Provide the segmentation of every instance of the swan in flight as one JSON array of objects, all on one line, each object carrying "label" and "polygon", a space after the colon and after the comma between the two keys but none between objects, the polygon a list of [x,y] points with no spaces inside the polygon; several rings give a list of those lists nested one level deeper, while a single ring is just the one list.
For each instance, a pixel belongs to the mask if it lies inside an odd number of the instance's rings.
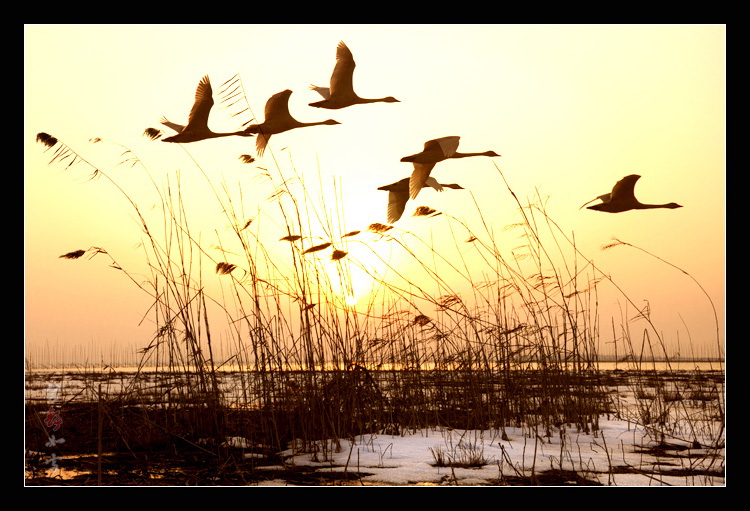
[{"label": "swan in flight", "polygon": [[208,128],[208,120],[211,109],[214,104],[212,93],[212,88],[208,76],[204,76],[197,86],[194,104],[190,112],[187,125],[185,126],[171,122],[163,117],[161,123],[177,132],[177,134],[163,139],[164,142],[183,143],[189,143],[214,138],[237,135],[240,136],[252,136],[242,131],[227,133],[215,133]]},{"label": "swan in flight", "polygon": [[[389,192],[387,212],[388,223],[392,224],[400,219],[405,209],[406,204],[409,198],[409,186],[410,178],[405,178],[394,183],[380,187],[377,189]],[[442,184],[432,177],[428,177],[425,182],[424,187],[429,186],[440,192],[444,191],[444,188],[459,189],[464,189],[459,185],[454,183],[450,184]]]},{"label": "swan in flight", "polygon": [[448,136],[427,141],[422,152],[401,158],[400,162],[412,162],[414,167],[409,184],[409,195],[411,199],[414,199],[425,185],[432,169],[439,162],[451,158],[460,158],[476,156],[485,156],[492,157],[501,156],[493,151],[489,151],[472,153],[461,153],[457,152],[460,136]]},{"label": "swan in flight", "polygon": [[361,98],[354,92],[353,85],[353,75],[355,64],[352,53],[342,40],[337,46],[336,57],[336,63],[330,81],[330,88],[320,87],[311,84],[310,89],[319,93],[324,99],[320,101],[309,103],[309,106],[330,109],[339,109],[358,104],[381,102],[391,103],[400,101],[391,96],[373,99]]},{"label": "swan in flight", "polygon": [[579,209],[596,200],[601,200],[602,202],[588,207],[587,209],[615,213],[638,209],[649,209],[662,208],[673,209],[683,207],[675,202],[663,204],[644,204],[638,201],[634,194],[634,188],[636,183],[641,176],[633,174],[623,178],[616,183],[610,193],[599,196],[584,204]]},{"label": "swan in flight", "polygon": [[271,135],[280,133],[297,128],[320,125],[335,125],[340,123],[332,119],[322,121],[306,123],[296,120],[290,113],[288,107],[288,101],[292,92],[289,88],[271,96],[266,103],[264,112],[265,120],[260,124],[253,124],[247,127],[243,132],[247,134],[258,134],[256,141],[256,147],[258,155],[262,156]]}]

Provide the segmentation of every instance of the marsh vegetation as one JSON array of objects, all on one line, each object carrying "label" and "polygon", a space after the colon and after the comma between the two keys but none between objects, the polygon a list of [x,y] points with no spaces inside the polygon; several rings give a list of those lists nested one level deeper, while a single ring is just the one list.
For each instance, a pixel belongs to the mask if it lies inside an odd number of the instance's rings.
[{"label": "marsh vegetation", "polygon": [[[271,477],[260,465],[278,464],[277,477],[307,485],[362,478],[351,468],[342,474],[323,476],[288,462],[290,449],[326,461],[360,435],[405,435],[426,429],[494,431],[502,440],[511,429],[541,443],[567,428],[595,435],[603,417],[618,417],[644,429],[656,446],[692,444],[711,465],[711,477],[723,478],[725,403],[723,362],[713,371],[676,371],[661,335],[646,311],[636,306],[609,276],[578,250],[574,239],[547,212],[545,198],[538,195],[525,202],[518,198],[495,162],[499,185],[518,207],[519,221],[509,227],[524,242],[510,251],[502,246],[488,218],[473,226],[442,212],[453,251],[436,248],[434,241],[386,224],[349,227],[331,202],[310,193],[311,188],[293,165],[264,169],[250,157],[245,159],[275,190],[265,206],[275,209],[279,222],[266,222],[245,213],[243,189],[216,181],[196,162],[210,200],[217,204],[229,228],[212,238],[194,230],[191,199],[183,195],[179,173],[160,183],[134,154],[116,145],[120,159],[111,170],[93,166],[76,151],[48,134],[37,138],[51,152],[54,163],[108,182],[126,197],[141,233],[145,275],[122,265],[106,247],[74,247],[62,256],[72,264],[107,264],[149,296],[153,336],[143,342],[135,369],[85,368],[73,380],[38,371],[34,360],[27,360],[26,445],[27,484],[253,484]],[[480,444],[463,439],[432,450],[435,466],[466,467],[488,463]],[[603,286],[621,293],[622,300],[643,313],[605,327],[598,314],[598,291]],[[119,170],[126,167],[147,177],[158,207],[145,210],[138,198],[120,187]],[[610,329],[626,371],[600,369],[602,328]],[[495,484],[558,484],[560,479],[545,479],[531,464]],[[48,459],[55,452],[81,471],[71,478],[50,477]],[[54,434],[66,443],[50,445],[52,409],[64,419]],[[369,292],[353,300],[356,285],[365,277],[371,284]],[[643,250],[616,240],[609,250]],[[717,353],[723,354],[717,319]],[[566,479],[591,480],[565,471]],[[660,360],[665,370],[653,370],[653,360]]]}]

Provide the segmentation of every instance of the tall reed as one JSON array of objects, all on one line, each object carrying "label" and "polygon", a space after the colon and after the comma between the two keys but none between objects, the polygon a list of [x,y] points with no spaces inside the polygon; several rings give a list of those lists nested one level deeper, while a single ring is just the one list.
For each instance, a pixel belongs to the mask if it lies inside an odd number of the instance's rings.
[{"label": "tall reed", "polygon": [[[143,238],[143,257],[150,274],[143,284],[101,247],[74,254],[104,255],[153,300],[150,311],[155,326],[153,339],[143,348],[141,366],[165,375],[162,428],[191,442],[237,435],[283,450],[289,443],[322,456],[340,440],[363,432],[392,432],[436,426],[479,429],[525,426],[535,438],[551,437],[554,429],[568,423],[584,431],[597,430],[600,415],[612,408],[604,376],[597,367],[601,335],[597,296],[602,283],[617,285],[576,247],[575,236],[566,234],[548,214],[545,198],[538,195],[522,204],[496,165],[510,197],[516,202],[521,220],[510,229],[524,241],[508,253],[477,203],[478,225],[470,225],[446,213],[440,216],[453,244],[439,244],[395,227],[372,224],[368,229],[351,230],[344,224],[340,201],[312,195],[309,176],[317,174],[321,190],[325,189],[319,170],[299,172],[289,151],[288,165],[274,159],[275,169],[257,169],[273,192],[254,217],[245,210],[250,199],[241,186],[212,180],[197,161],[192,160],[205,181],[208,198],[219,206],[230,228],[228,234],[216,232],[213,246],[192,228],[191,205],[183,194],[179,175],[160,186],[149,177],[161,205],[156,225],[141,213],[137,200],[120,187],[109,171],[100,170],[53,137],[40,135],[39,141],[56,151],[53,162],[69,155],[72,162],[93,168],[92,177],[104,177],[125,195],[134,210]],[[647,317],[650,329],[638,346],[626,325],[621,329],[629,355],[636,357],[664,346],[658,331]],[[346,300],[356,272],[372,277],[372,291],[366,301],[354,305]],[[122,392],[122,400],[142,395],[137,385]],[[231,369],[233,387],[222,387],[221,379]],[[644,408],[640,420],[649,424],[654,410]],[[675,408],[662,398],[660,415]],[[126,153],[132,166],[141,163],[132,153]],[[340,183],[333,182],[334,197],[341,192]],[[663,427],[659,434],[678,434]]]}]

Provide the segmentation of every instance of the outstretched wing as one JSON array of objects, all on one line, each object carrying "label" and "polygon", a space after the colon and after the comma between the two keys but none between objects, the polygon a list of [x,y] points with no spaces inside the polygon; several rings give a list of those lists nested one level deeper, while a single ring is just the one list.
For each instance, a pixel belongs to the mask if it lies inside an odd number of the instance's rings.
[{"label": "outstretched wing", "polygon": [[311,84],[309,88],[315,91],[321,95],[324,99],[328,99],[330,96],[330,89],[326,87],[322,87],[313,85]]},{"label": "outstretched wing", "polygon": [[441,152],[445,158],[450,158],[457,151],[460,139],[460,136],[449,136],[427,141],[424,147],[424,152]]},{"label": "outstretched wing", "polygon": [[262,157],[271,135],[269,133],[268,135],[261,132],[259,132],[256,138],[256,150],[258,157]]},{"label": "outstretched wing", "polygon": [[634,192],[634,188],[636,183],[640,177],[639,175],[628,175],[617,182],[613,188],[610,197],[610,201],[629,200],[634,200],[635,197]]},{"label": "outstretched wing", "polygon": [[353,93],[353,72],[356,65],[351,52],[343,41],[340,41],[337,47],[336,58],[336,64],[332,73],[330,83],[330,95],[349,95]]},{"label": "outstretched wing", "polygon": [[203,128],[207,127],[209,114],[214,102],[212,95],[212,88],[208,76],[204,76],[199,83],[196,90],[195,101],[190,113],[187,127],[196,128]]},{"label": "outstretched wing", "polygon": [[433,188],[437,191],[439,192],[443,192],[444,191],[443,187],[435,178],[430,176],[426,180],[424,185],[429,186]]},{"label": "outstretched wing", "polygon": [[388,223],[392,224],[400,219],[405,209],[406,204],[409,198],[409,193],[406,191],[395,191],[391,190],[389,193],[389,200],[387,208],[387,215]]},{"label": "outstretched wing", "polygon": [[414,199],[425,185],[429,177],[431,171],[434,167],[436,163],[417,163],[413,163],[414,169],[410,177],[409,186],[409,194],[410,198]]},{"label": "outstretched wing", "polygon": [[180,133],[185,130],[185,126],[175,123],[170,121],[164,117],[162,117],[160,121],[161,124],[166,126],[177,132],[178,133]]},{"label": "outstretched wing", "polygon": [[282,121],[286,119],[293,120],[288,108],[288,101],[292,91],[288,89],[272,95],[266,103],[264,111],[265,119],[267,121]]},{"label": "outstretched wing", "polygon": [[594,199],[593,199],[582,205],[579,209],[582,209],[589,204],[597,200],[601,200],[603,202],[601,203],[606,203],[610,201],[611,199],[611,195],[612,194],[608,193],[599,196]]}]

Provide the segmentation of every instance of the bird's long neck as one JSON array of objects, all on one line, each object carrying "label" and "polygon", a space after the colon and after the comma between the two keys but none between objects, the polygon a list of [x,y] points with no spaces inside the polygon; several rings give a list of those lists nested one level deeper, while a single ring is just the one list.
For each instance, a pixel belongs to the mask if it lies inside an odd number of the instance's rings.
[{"label": "bird's long neck", "polygon": [[231,136],[246,136],[249,134],[244,130],[239,130],[241,131],[216,133],[212,132],[210,136],[211,138],[215,138]]},{"label": "bird's long neck", "polygon": [[311,122],[300,122],[295,120],[295,126],[293,127],[305,127],[323,125],[331,125],[338,124],[338,122],[331,119],[326,120]]},{"label": "bird's long neck", "polygon": [[260,135],[267,136],[285,131],[292,128],[297,127],[296,125],[292,126],[282,126],[277,123],[269,123],[267,120],[260,124],[251,124],[244,130],[244,134],[247,135],[256,134]]},{"label": "bird's long neck", "polygon": [[222,137],[238,135],[243,136],[248,136],[248,133],[241,131],[226,133],[217,133],[210,131],[203,133],[197,133],[188,130],[184,130],[181,132],[168,138],[164,138],[163,141],[167,142],[188,143]]},{"label": "bird's long neck", "polygon": [[639,202],[634,209],[656,209],[660,208],[673,209],[681,206],[674,203],[656,204],[644,204]]},{"label": "bird's long neck", "polygon": [[386,97],[380,98],[365,98],[357,97],[356,102],[356,103],[363,104],[381,102],[385,102],[389,100],[390,99]]},{"label": "bird's long neck", "polygon": [[492,155],[492,153],[488,151],[486,152],[479,152],[463,153],[457,152],[453,154],[450,158],[460,158],[478,156],[488,156]]}]

